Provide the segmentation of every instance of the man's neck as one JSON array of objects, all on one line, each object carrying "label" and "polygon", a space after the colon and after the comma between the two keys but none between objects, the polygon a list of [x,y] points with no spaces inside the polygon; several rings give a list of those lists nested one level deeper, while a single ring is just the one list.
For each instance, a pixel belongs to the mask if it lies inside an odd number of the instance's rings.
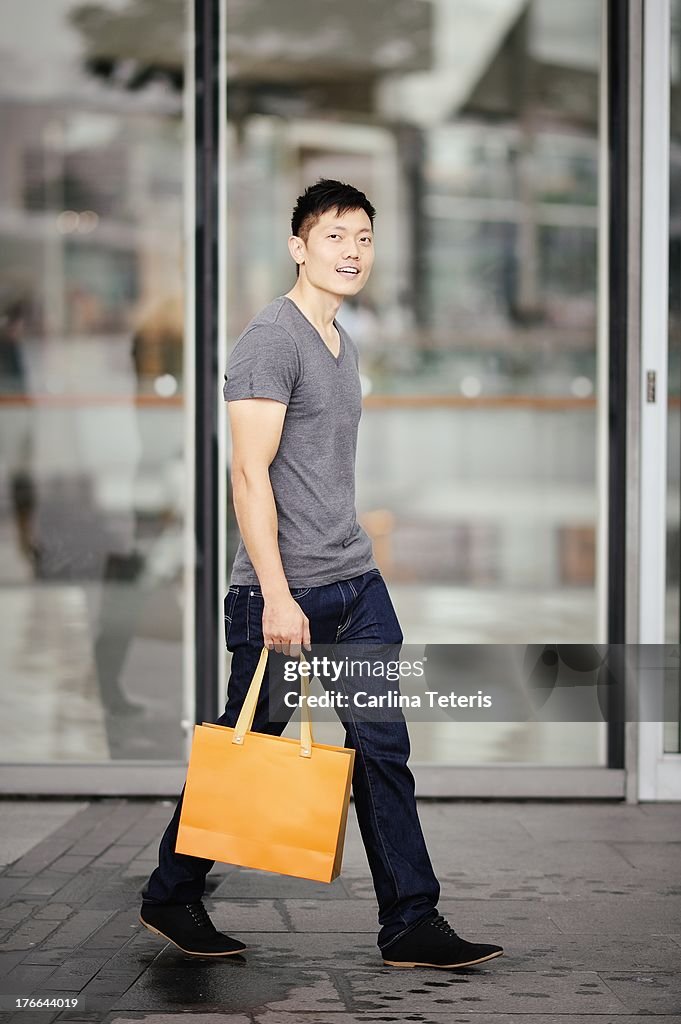
[{"label": "man's neck", "polygon": [[333,322],[342,303],[342,299],[316,289],[312,289],[298,281],[295,286],[286,294],[299,308],[307,318],[317,329],[323,337],[331,337],[334,333]]}]

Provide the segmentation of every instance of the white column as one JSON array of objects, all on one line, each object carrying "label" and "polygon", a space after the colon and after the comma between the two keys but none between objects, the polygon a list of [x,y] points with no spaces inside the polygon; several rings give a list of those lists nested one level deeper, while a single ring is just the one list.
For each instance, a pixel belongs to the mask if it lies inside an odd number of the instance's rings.
[{"label": "white column", "polygon": [[[670,0],[644,0],[643,13],[642,196],[641,241],[641,327],[639,515],[640,521],[638,640],[640,644],[665,644],[667,441],[668,277],[670,120]],[[663,751],[663,722],[641,721],[639,728],[639,800],[667,799],[671,797],[668,782],[662,786],[662,777],[669,775]],[[664,686],[660,673],[651,674],[641,667],[639,709],[642,717],[651,717],[651,709],[657,706],[662,714],[658,687]],[[681,775],[679,771],[679,787],[675,798],[681,799]]]}]

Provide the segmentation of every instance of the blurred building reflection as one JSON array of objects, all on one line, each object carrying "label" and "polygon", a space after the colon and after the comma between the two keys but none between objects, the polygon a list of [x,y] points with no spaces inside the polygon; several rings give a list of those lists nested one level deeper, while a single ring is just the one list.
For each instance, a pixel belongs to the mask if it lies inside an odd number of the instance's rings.
[{"label": "blurred building reflection", "polygon": [[183,193],[185,132],[182,97],[186,45],[185,2],[91,3],[62,0],[49,4],[24,0],[5,4],[0,59],[0,373],[0,606],[2,622],[0,712],[9,729],[3,747],[9,761],[140,759],[180,759],[183,755],[183,535],[185,508]]},{"label": "blurred building reflection", "polygon": [[[339,315],[361,347],[366,399],[360,458],[360,497],[365,524],[375,538],[383,567],[393,581],[427,588],[462,588],[478,608],[477,588],[495,626],[476,631],[476,640],[501,641],[509,609],[521,595],[524,611],[510,627],[519,642],[546,630],[566,641],[595,640],[597,266],[600,8],[592,3],[502,0],[478,10],[449,2],[330,5],[296,1],[283,7],[262,2],[228,5],[229,228],[228,311],[231,338],[263,303],[290,287],[291,267],[285,240],[291,198],[319,174],[349,179],[377,199],[377,258],[370,282],[355,304],[345,303]],[[413,609],[413,590],[405,589],[403,605],[413,640],[425,640],[432,609],[421,617]],[[463,622],[447,617],[441,639],[470,639]]]},{"label": "blurred building reflection", "polygon": [[[261,305],[291,287],[292,267],[286,244],[292,199],[320,175],[351,181],[376,203],[376,262],[366,289],[338,315],[360,346],[365,398],[358,457],[359,511],[397,604],[407,639],[412,642],[590,642],[599,640],[596,593],[597,480],[597,344],[599,192],[598,188],[601,7],[588,0],[566,5],[554,0],[503,0],[478,6],[444,0],[334,4],[297,0],[282,6],[263,0],[247,4],[228,1],[227,63],[228,167],[228,327],[232,340]],[[568,727],[533,726],[485,726],[466,747],[465,761],[554,759],[562,763],[602,764],[602,727],[583,724],[579,745]],[[459,760],[462,731],[413,728],[418,758],[439,763]]]},{"label": "blurred building reflection", "polygon": [[[338,314],[360,348],[364,406],[358,457],[358,508],[391,589],[409,643],[602,643],[602,530],[597,430],[608,418],[602,403],[602,312],[608,284],[598,279],[603,225],[602,13],[607,5],[588,0],[494,0],[480,4],[447,0],[225,0],[227,211],[218,229],[227,257],[222,271],[229,346],[258,309],[290,288],[295,275],[286,244],[294,198],[321,175],[351,181],[376,204],[376,261],[367,289]],[[183,613],[195,600],[184,564],[193,491],[193,354],[184,314],[191,242],[182,224],[193,199],[190,68],[192,0],[6,0],[0,52],[0,676],[5,758],[18,762],[175,761],[184,757],[193,686]],[[447,723],[413,728],[413,760],[434,763],[606,765],[605,728],[599,723],[498,723],[476,727]],[[679,639],[679,336],[679,0],[673,0],[668,576],[668,640]],[[234,555],[238,534],[228,493],[227,559]],[[664,743],[678,751],[678,722],[671,722]]]}]

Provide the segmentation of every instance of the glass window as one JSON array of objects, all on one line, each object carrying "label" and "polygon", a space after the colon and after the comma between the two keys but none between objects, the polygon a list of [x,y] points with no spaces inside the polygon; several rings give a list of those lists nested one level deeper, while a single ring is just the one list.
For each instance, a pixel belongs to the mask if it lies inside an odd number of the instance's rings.
[{"label": "glass window", "polygon": [[6,0],[0,49],[0,626],[0,712],[6,724],[3,754],[5,760],[36,762],[183,758],[183,604],[187,599],[183,575],[183,532],[187,503],[185,462],[183,203],[185,130],[182,96],[186,50],[185,3],[148,0],[142,3]]},{"label": "glass window", "polygon": [[[228,329],[231,342],[260,307],[291,287],[295,278],[286,243],[294,198],[320,175],[348,181],[365,191],[376,207],[376,259],[370,281],[355,302],[345,301],[337,316],[359,345],[365,398],[358,453],[358,506],[410,643],[596,643],[596,502],[598,173],[601,6],[590,1],[502,0],[478,7],[445,0],[333,4],[227,0],[228,131]],[[420,760],[603,764],[603,728],[597,723],[499,725],[414,729],[414,756]],[[228,554],[233,555],[237,531],[232,513],[228,528]]]}]

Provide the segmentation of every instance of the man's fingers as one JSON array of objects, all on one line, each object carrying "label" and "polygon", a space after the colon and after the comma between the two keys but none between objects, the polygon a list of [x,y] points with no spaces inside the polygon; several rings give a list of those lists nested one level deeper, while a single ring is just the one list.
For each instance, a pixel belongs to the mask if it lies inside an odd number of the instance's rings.
[{"label": "man's fingers", "polygon": [[279,633],[269,634],[265,628],[265,615],[263,615],[263,642],[267,648],[290,657],[299,657],[303,645],[309,650],[311,646],[309,620],[301,612],[301,621],[294,627],[279,625]]}]

